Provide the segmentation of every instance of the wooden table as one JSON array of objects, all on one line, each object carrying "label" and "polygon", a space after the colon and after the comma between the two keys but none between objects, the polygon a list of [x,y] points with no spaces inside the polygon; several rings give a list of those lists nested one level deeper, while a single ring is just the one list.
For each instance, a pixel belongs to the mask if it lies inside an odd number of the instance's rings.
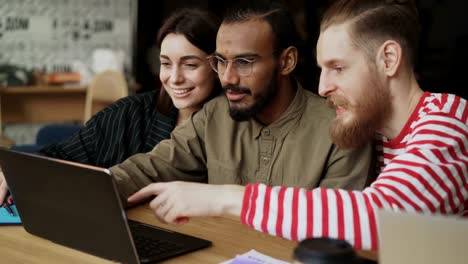
[{"label": "wooden table", "polygon": [[[188,224],[181,226],[165,225],[156,220],[152,212],[145,204],[129,211],[127,216],[131,219],[184,233],[213,241],[213,246],[168,260],[162,263],[172,264],[183,263],[189,264],[208,263],[219,263],[234,258],[237,254],[241,254],[253,249],[272,257],[291,262],[293,250],[297,243],[281,238],[268,235],[251,229],[241,224],[238,219],[231,217],[197,218],[191,219]],[[0,231],[0,262],[13,264],[26,263],[48,263],[52,264],[73,263],[111,263],[111,262],[85,253],[62,246],[29,234],[20,226],[1,226]],[[360,252],[361,255],[376,259],[376,255],[368,252]]]},{"label": "wooden table", "polygon": [[[183,226],[172,226],[161,224],[144,204],[129,211],[127,216],[131,219],[192,235],[212,241],[214,246],[168,260],[163,263],[219,263],[235,257],[237,253],[241,254],[253,249],[279,259],[291,261],[291,256],[296,243],[291,241],[261,233],[243,226],[237,219],[229,217],[205,218],[199,218],[191,219],[190,223]],[[62,246],[29,234],[20,226],[0,226],[0,263],[8,263],[12,264],[21,263],[48,263],[52,264],[75,263],[112,263],[106,260]]]}]

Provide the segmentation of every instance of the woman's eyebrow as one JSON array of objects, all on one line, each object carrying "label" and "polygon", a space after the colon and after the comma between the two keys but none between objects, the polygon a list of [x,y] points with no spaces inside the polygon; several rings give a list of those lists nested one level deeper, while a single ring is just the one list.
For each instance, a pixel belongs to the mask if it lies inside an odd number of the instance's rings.
[{"label": "woman's eyebrow", "polygon": [[[188,60],[192,59],[201,60],[203,59],[198,56],[194,55],[185,55],[187,56],[183,56],[179,59],[182,60]],[[167,55],[161,54],[159,57],[162,59],[172,60]]]},{"label": "woman's eyebrow", "polygon": [[183,56],[179,59],[184,60],[188,60],[192,59],[201,60],[203,59],[198,56],[194,55],[186,55],[188,56]]}]

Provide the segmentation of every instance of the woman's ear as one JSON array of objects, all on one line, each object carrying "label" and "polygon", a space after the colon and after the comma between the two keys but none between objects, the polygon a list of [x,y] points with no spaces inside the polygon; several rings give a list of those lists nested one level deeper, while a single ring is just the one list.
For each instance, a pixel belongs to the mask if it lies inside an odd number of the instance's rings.
[{"label": "woman's ear", "polygon": [[298,52],[296,47],[291,46],[283,50],[283,51],[280,56],[280,74],[283,75],[289,75],[295,68],[297,64],[298,58]]},{"label": "woman's ear", "polygon": [[384,73],[387,77],[392,77],[396,75],[402,64],[402,50],[401,45],[397,42],[393,40],[389,40],[384,42],[381,46],[377,55],[377,60],[378,64],[382,69]]}]

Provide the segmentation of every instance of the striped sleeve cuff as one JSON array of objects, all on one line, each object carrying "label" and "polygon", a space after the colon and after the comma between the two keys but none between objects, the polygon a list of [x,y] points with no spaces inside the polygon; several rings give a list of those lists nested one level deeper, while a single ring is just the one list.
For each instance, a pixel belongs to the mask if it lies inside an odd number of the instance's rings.
[{"label": "striped sleeve cuff", "polygon": [[241,213],[241,220],[242,224],[246,225],[250,225],[248,223],[248,214],[250,207],[251,203],[255,201],[251,201],[252,197],[253,189],[257,187],[258,184],[249,184],[247,185],[246,185],[244,193],[242,206]]}]

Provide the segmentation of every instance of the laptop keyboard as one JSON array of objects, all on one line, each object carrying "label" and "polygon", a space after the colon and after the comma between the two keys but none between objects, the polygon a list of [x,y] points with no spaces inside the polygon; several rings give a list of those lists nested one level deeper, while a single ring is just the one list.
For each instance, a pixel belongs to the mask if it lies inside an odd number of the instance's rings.
[{"label": "laptop keyboard", "polygon": [[145,259],[150,259],[157,254],[158,256],[172,253],[180,250],[183,246],[170,242],[142,236],[136,234],[133,238],[140,258]]},{"label": "laptop keyboard", "polygon": [[211,242],[161,228],[144,224],[136,221],[128,220],[128,222],[138,255],[141,263],[149,263],[159,261],[199,249],[212,245]]}]

